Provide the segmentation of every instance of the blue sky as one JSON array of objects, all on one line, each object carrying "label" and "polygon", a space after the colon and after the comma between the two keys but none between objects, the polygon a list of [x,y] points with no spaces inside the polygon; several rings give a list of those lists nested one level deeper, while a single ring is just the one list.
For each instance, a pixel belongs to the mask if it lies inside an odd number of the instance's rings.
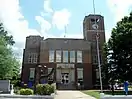
[{"label": "blue sky", "polygon": [[[81,35],[82,33],[82,22],[86,14],[87,15],[93,13],[93,9],[92,0],[77,0],[79,1],[71,0],[55,0],[51,1],[49,0],[45,0],[50,2],[49,8],[50,6],[53,11],[59,11],[63,9],[67,9],[71,15],[69,19],[69,24],[67,26],[67,35],[72,34],[76,34]],[[30,0],[26,1],[27,0],[21,0],[20,3],[21,9],[24,16],[26,20],[28,20],[30,29],[31,28],[34,28],[38,30],[40,29],[40,26],[35,19],[35,17],[36,15],[41,16],[40,12],[42,11],[44,13],[48,13],[50,12],[46,12],[44,8],[44,0]],[[100,2],[99,0],[95,0],[96,8],[96,13],[99,14],[103,15],[105,19],[105,23],[107,31],[113,27],[114,22],[113,18],[112,13],[111,13],[106,1],[104,0],[103,0]],[[60,36],[64,31],[64,29],[61,30],[57,28],[51,27],[51,29],[47,32],[49,33],[56,36]],[[44,16],[43,18],[47,21],[51,23],[52,23],[52,15],[48,15],[50,16]],[[30,8],[29,6],[30,4]]]},{"label": "blue sky", "polygon": [[[16,42],[15,46],[13,48],[18,54],[18,56],[22,57],[22,51],[24,47],[25,41],[26,36],[33,35],[40,35],[46,37],[44,38],[53,37],[64,37],[64,26],[68,26],[67,27],[66,37],[71,38],[81,38],[83,37],[82,28],[83,24],[82,23],[85,16],[90,14],[93,13],[93,9],[92,0],[0,0],[0,19],[4,24],[5,27],[10,34],[13,35],[14,39]],[[106,40],[110,37],[111,30],[115,25],[117,21],[121,20],[122,17],[129,14],[132,9],[132,0],[121,0],[95,0],[96,9],[96,13],[102,15],[103,17],[104,15]]]}]

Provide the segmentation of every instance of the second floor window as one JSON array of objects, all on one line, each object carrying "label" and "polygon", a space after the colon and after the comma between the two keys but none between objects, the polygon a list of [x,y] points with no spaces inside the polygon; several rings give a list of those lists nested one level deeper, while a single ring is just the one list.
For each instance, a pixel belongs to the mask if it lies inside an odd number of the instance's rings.
[{"label": "second floor window", "polygon": [[28,56],[28,63],[37,63],[38,55],[37,53],[29,53]]},{"label": "second floor window", "polygon": [[54,51],[52,50],[50,51],[49,52],[49,62],[54,62]]},{"label": "second floor window", "polygon": [[58,50],[56,52],[56,62],[61,62],[61,52],[62,51]]},{"label": "second floor window", "polygon": [[74,63],[75,61],[75,51],[70,51],[70,63]]},{"label": "second floor window", "polygon": [[63,51],[63,62],[69,63],[68,62],[68,51]]},{"label": "second floor window", "polygon": [[82,51],[77,51],[77,63],[82,63]]}]

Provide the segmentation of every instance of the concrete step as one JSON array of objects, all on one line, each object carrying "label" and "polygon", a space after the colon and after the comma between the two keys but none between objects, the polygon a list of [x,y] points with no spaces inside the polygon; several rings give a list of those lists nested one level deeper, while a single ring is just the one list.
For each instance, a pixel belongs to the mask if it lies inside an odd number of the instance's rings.
[{"label": "concrete step", "polygon": [[75,85],[71,84],[60,84],[56,87],[58,87],[58,90],[72,90],[76,89]]}]

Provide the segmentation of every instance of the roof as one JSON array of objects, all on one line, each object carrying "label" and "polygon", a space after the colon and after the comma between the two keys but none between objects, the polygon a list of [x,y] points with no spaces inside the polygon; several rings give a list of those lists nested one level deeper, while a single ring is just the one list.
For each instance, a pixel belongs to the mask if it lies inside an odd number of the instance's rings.
[{"label": "roof", "polygon": [[74,38],[76,39],[72,38],[74,39],[70,38],[48,38],[42,41],[41,42],[41,49],[52,49],[50,50],[54,49],[53,50],[57,49],[61,49],[68,50],[66,49],[70,50],[74,50],[72,49],[79,50],[77,49],[82,50],[86,50],[90,49],[91,44],[92,43],[83,39],[78,39]]},{"label": "roof", "polygon": [[83,40],[85,39],[73,38],[48,38],[46,39],[44,40]]}]

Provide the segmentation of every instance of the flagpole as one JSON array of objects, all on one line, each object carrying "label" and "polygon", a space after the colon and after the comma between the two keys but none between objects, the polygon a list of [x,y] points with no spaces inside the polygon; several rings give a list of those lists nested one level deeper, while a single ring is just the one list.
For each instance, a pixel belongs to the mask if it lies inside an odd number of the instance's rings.
[{"label": "flagpole", "polygon": [[[101,92],[103,92],[102,80],[101,71],[101,66],[100,57],[99,46],[99,42],[98,41],[99,37],[97,27],[96,29],[96,40],[97,46],[97,50],[98,64],[99,72],[100,82]],[[97,24],[96,20],[96,16],[95,11],[96,10],[95,7],[95,1],[93,0],[93,7],[95,20],[95,24]]]}]

